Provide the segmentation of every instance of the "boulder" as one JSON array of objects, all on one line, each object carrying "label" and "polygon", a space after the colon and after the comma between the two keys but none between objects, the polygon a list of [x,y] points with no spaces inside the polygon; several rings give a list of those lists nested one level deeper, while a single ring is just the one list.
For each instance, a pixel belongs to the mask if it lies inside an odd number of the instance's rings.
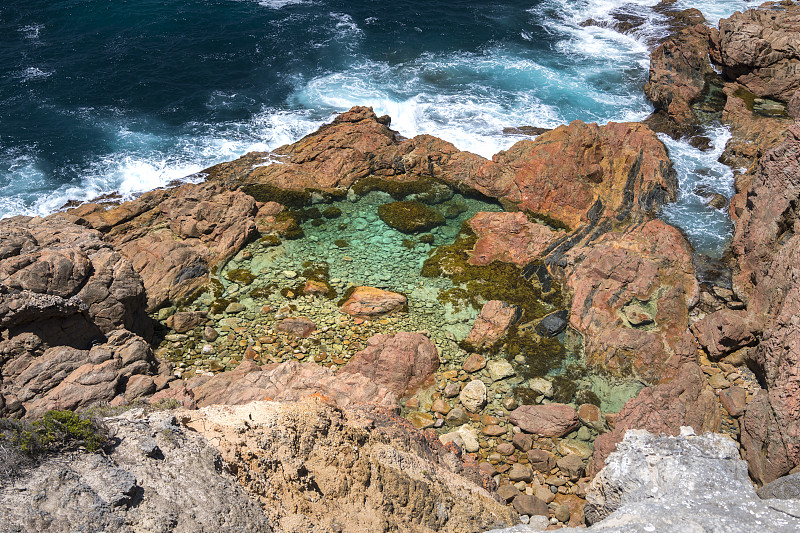
[{"label": "boulder", "polygon": [[277,323],[275,327],[276,331],[280,331],[299,338],[305,338],[311,335],[312,332],[316,330],[316,326],[313,321],[305,317],[290,317],[284,319]]},{"label": "boulder", "polygon": [[745,311],[738,311],[727,309],[722,309],[706,316],[692,325],[692,330],[698,342],[712,358],[718,359],[743,347],[755,344],[761,325],[758,321],[753,320],[750,314]]},{"label": "boulder", "polygon": [[487,265],[495,261],[510,263],[523,267],[541,256],[550,245],[564,235],[563,231],[555,231],[546,225],[529,221],[523,212],[480,212],[469,219],[468,224],[477,237],[475,244],[468,254],[470,264],[481,266]]},{"label": "boulder", "polygon": [[339,371],[338,375],[351,374],[359,374],[367,377],[376,384],[387,388],[398,398],[411,394],[416,389],[429,380],[439,365],[438,349],[428,337],[419,333],[400,332],[394,335],[378,334],[368,339],[366,348],[353,356]]},{"label": "boulder", "polygon": [[201,312],[177,312],[169,317],[166,322],[166,325],[174,330],[178,333],[184,333],[190,331],[205,321],[205,313]]},{"label": "boulder", "polygon": [[256,233],[254,218],[257,212],[255,200],[242,192],[226,190],[214,183],[188,184],[173,189],[152,191],[133,201],[110,207],[97,204],[86,204],[68,211],[62,216],[78,224],[105,232],[104,240],[110,243],[123,257],[127,258],[144,281],[147,297],[147,309],[150,313],[170,302],[175,303],[207,283],[209,270],[220,267],[244,246]]},{"label": "boulder", "polygon": [[472,380],[462,389],[459,395],[460,400],[465,409],[472,413],[477,413],[481,411],[485,405],[487,400],[487,389],[484,383],[479,380]]},{"label": "boulder", "polygon": [[518,306],[508,304],[498,300],[491,300],[484,305],[466,339],[467,343],[476,350],[488,348],[500,341],[507,333],[510,327],[520,319],[522,311]]},{"label": "boulder", "polygon": [[653,435],[645,431],[629,431],[615,453],[609,456],[608,465],[593,481],[587,491],[586,520],[594,526],[587,530],[614,531],[739,531],[762,530],[789,532],[800,527],[796,514],[783,512],[780,508],[758,498],[748,477],[746,464],[740,459],[736,443],[724,435],[708,434],[697,436],[688,428],[679,436]]},{"label": "boulder", "polygon": [[542,405],[522,405],[510,413],[509,420],[525,432],[547,437],[562,437],[579,426],[578,415],[572,407],[562,404],[551,403]]},{"label": "boulder", "polygon": [[567,274],[567,285],[574,293],[570,315],[570,325],[584,336],[587,363],[610,373],[623,376],[634,375],[646,383],[654,384],[674,376],[681,364],[692,360],[696,353],[696,343],[688,329],[690,308],[699,300],[699,285],[695,277],[691,247],[679,230],[659,220],[652,220],[620,232],[610,232],[587,244],[574,247],[563,257]]},{"label": "boulder", "polygon": [[627,402],[616,418],[613,431],[597,436],[594,445],[594,454],[587,470],[588,475],[593,476],[602,469],[606,459],[614,450],[626,433],[634,429],[643,429],[655,434],[678,435],[683,426],[692,427],[696,432],[716,431],[720,428],[721,417],[716,396],[699,366],[694,363],[686,363],[680,369],[673,380],[658,385],[644,388],[637,397]]},{"label": "boulder", "polygon": [[407,299],[404,295],[372,287],[361,286],[348,293],[347,298],[339,308],[342,312],[358,318],[370,318],[386,314],[404,309],[407,304]]}]

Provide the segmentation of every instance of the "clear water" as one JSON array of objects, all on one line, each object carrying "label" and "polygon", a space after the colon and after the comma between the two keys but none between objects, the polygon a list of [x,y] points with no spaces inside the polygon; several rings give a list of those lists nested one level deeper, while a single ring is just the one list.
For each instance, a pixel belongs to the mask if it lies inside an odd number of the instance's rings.
[{"label": "clear water", "polygon": [[[504,127],[525,125],[551,127],[577,119],[602,122],[644,119],[652,109],[641,92],[648,66],[647,39],[663,31],[659,17],[648,12],[657,0],[638,0],[622,5],[625,11],[644,14],[650,20],[633,35],[622,35],[605,28],[579,25],[587,19],[604,20],[621,4],[603,0],[506,0],[491,4],[462,0],[443,3],[405,0],[397,2],[322,0],[144,0],[134,2],[17,0],[0,5],[0,216],[51,213],[69,200],[85,200],[110,192],[129,197],[255,149],[264,150],[292,142],[352,105],[370,105],[394,118],[393,126],[406,136],[429,132],[487,157],[519,139],[501,134]],[[707,228],[723,227],[719,221],[696,232],[695,221],[704,208],[688,204],[672,213],[670,220],[684,228],[698,248],[716,246],[717,238],[706,239]],[[691,2],[714,20],[748,6],[747,1]],[[705,158],[681,143],[672,146],[674,157]]]}]

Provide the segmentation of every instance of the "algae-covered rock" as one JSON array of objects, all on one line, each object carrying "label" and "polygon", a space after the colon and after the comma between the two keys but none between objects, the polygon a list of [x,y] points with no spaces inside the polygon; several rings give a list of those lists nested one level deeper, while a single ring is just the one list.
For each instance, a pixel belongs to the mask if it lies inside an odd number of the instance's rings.
[{"label": "algae-covered rock", "polygon": [[387,225],[404,233],[419,233],[445,224],[445,218],[441,213],[417,201],[398,201],[379,206],[378,211],[379,216]]}]

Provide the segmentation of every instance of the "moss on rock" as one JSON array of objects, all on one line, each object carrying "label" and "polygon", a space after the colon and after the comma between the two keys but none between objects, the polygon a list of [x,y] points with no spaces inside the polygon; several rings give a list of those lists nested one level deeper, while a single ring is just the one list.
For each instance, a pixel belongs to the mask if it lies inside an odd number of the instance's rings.
[{"label": "moss on rock", "polygon": [[389,226],[407,234],[423,232],[445,224],[445,218],[441,213],[436,210],[431,208],[420,202],[412,201],[398,201],[379,206],[378,211],[379,217]]},{"label": "moss on rock", "polygon": [[248,270],[244,269],[233,269],[228,272],[225,277],[230,281],[243,285],[249,285],[254,281],[256,276]]}]

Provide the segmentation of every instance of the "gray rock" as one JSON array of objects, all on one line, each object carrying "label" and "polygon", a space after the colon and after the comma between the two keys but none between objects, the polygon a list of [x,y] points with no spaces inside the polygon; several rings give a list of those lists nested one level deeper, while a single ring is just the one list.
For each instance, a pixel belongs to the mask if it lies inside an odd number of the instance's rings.
[{"label": "gray rock", "polygon": [[537,326],[536,330],[540,335],[548,337],[554,337],[561,333],[566,328],[568,313],[565,309],[561,311],[558,311],[545,316]]},{"label": "gray rock", "polygon": [[800,473],[796,473],[778,479],[761,487],[757,492],[758,496],[764,499],[779,499],[783,500],[796,499],[800,499]]},{"label": "gray rock", "polygon": [[84,453],[64,454],[47,459],[14,480],[0,483],[0,530],[9,533],[36,531],[60,532],[87,531],[121,532],[140,531],[158,532],[247,531],[266,533],[272,530],[258,503],[249,496],[232,475],[222,468],[220,454],[198,434],[176,426],[174,417],[166,413],[157,413],[147,418],[136,418],[136,410],[121,417],[106,420],[109,430],[120,441],[108,455]]},{"label": "gray rock", "polygon": [[487,389],[484,383],[479,380],[474,380],[469,382],[461,392],[459,398],[464,407],[469,411],[473,413],[479,413],[487,402]]}]

